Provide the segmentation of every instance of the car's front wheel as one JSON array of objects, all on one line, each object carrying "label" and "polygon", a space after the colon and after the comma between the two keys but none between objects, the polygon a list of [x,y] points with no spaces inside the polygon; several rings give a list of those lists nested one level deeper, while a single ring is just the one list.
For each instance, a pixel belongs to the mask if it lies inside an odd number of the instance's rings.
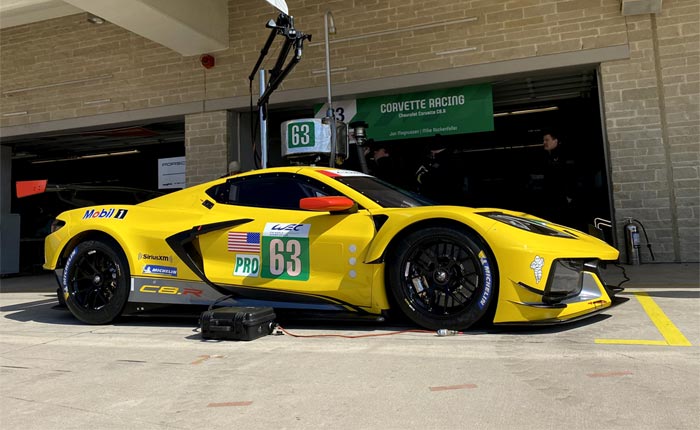
[{"label": "car's front wheel", "polygon": [[66,305],[76,318],[86,323],[93,324],[106,324],[111,322],[120,315],[127,301],[129,292],[129,269],[127,260],[120,248],[112,241],[90,240],[78,244],[72,251],[65,266],[62,281]]},{"label": "car's front wheel", "polygon": [[386,262],[387,283],[395,303],[407,317],[420,326],[430,329],[444,328],[461,330],[469,327],[481,319],[487,312],[496,293],[497,265],[488,248],[477,235],[467,231],[440,227],[432,227],[416,231],[402,238],[390,249]]}]

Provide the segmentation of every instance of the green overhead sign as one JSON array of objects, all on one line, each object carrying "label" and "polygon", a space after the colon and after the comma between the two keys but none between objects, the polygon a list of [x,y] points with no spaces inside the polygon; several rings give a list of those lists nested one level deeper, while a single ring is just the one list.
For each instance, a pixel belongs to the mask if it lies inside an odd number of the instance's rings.
[{"label": "green overhead sign", "polygon": [[[483,84],[420,92],[367,98],[355,100],[334,102],[333,105],[337,118],[346,122],[362,120],[368,124],[368,136],[378,141],[414,138],[434,136],[435,134],[448,135],[493,131],[493,106],[491,84]],[[327,108],[324,104],[318,111],[316,117],[323,117]]]}]

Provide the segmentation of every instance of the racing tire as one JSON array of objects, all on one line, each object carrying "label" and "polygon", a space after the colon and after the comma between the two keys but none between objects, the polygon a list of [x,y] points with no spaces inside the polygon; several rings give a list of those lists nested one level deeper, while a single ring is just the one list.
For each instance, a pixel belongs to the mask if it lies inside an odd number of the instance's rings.
[{"label": "racing tire", "polygon": [[88,324],[107,324],[115,320],[121,313],[127,301],[129,293],[129,269],[127,260],[120,248],[115,243],[98,240],[90,240],[77,245],[70,254],[64,269],[62,281],[66,306],[77,319]]},{"label": "racing tire", "polygon": [[468,231],[439,227],[431,227],[411,233],[402,238],[391,248],[386,260],[386,276],[389,289],[394,302],[407,317],[418,325],[428,329],[435,330],[443,328],[457,330],[467,329],[482,318],[489,310],[492,301],[497,294],[497,267],[495,259],[489,249],[477,235]]}]

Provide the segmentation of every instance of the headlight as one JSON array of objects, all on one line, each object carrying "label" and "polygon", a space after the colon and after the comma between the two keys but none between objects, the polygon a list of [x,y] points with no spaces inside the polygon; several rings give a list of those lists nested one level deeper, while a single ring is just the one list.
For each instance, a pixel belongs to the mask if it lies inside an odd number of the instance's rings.
[{"label": "headlight", "polygon": [[575,238],[576,236],[570,233],[559,231],[548,226],[545,222],[519,217],[502,213],[503,212],[483,212],[478,214],[487,217],[520,229],[534,233],[550,236],[565,238]]},{"label": "headlight", "polygon": [[543,301],[547,303],[555,303],[580,294],[583,286],[583,270],[597,273],[597,260],[571,259],[556,259],[552,265],[544,294]]},{"label": "headlight", "polygon": [[65,221],[60,220],[58,219],[54,219],[52,223],[50,228],[50,232],[53,233],[57,231],[61,228],[66,224]]}]

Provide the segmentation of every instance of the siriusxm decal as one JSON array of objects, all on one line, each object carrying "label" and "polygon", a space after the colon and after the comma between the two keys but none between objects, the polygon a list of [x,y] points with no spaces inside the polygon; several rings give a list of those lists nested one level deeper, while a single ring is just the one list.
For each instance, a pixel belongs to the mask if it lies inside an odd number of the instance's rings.
[{"label": "siriusxm decal", "polygon": [[478,304],[480,309],[484,308],[488,302],[490,295],[492,291],[492,274],[488,260],[485,255],[483,251],[480,251],[478,256],[482,266],[484,275],[484,283],[483,281],[484,288],[480,299]]},{"label": "siriusxm decal", "polygon": [[128,211],[129,210],[124,209],[120,209],[116,210],[113,207],[108,209],[87,209],[82,219],[108,218],[120,219],[124,219]]},{"label": "siriusxm decal", "polygon": [[138,259],[140,260],[144,260],[159,261],[168,262],[172,263],[174,259],[173,258],[172,256],[164,255],[156,255],[144,253],[139,253],[138,255]]},{"label": "siriusxm decal", "polygon": [[175,267],[164,266],[154,265],[146,265],[143,269],[143,274],[158,275],[163,275],[177,277],[177,268]]}]

